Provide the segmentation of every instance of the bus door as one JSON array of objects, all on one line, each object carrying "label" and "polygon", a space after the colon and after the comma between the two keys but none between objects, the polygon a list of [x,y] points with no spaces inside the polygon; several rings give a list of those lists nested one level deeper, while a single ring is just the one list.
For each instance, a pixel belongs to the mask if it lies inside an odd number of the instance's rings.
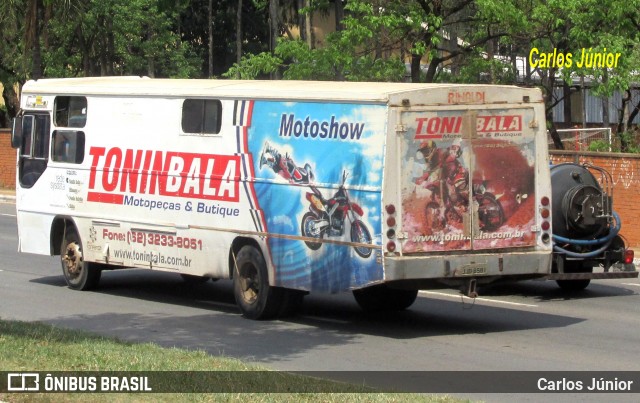
[{"label": "bus door", "polygon": [[14,125],[12,135],[12,146],[19,149],[18,176],[19,185],[23,188],[30,188],[35,184],[47,167],[49,148],[49,140],[51,121],[50,113],[44,112],[34,112],[26,111],[19,117],[14,120]]}]

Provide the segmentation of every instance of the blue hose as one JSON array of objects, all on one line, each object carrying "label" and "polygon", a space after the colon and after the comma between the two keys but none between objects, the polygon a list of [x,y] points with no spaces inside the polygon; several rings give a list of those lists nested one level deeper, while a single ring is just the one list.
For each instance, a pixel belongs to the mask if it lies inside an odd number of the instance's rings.
[{"label": "blue hose", "polygon": [[[566,238],[560,236],[554,235],[552,237],[554,244],[554,251],[565,254],[570,257],[583,258],[596,257],[607,249],[610,245],[614,238],[619,232],[621,228],[621,221],[617,213],[613,211],[613,215],[616,221],[616,227],[611,230],[607,236],[593,240],[578,240]],[[557,242],[562,243],[567,243],[573,245],[587,246],[605,244],[605,245],[593,251],[582,253],[572,252],[555,245]]]},{"label": "blue hose", "polygon": [[561,243],[567,243],[575,245],[587,246],[594,245],[598,245],[611,240],[618,234],[621,228],[621,221],[618,214],[614,210],[613,215],[616,221],[616,227],[605,237],[593,240],[581,240],[565,238],[558,235],[553,235],[553,241]]},{"label": "blue hose", "polygon": [[595,257],[599,255],[606,250],[610,245],[612,241],[611,240],[605,244],[605,245],[598,249],[590,252],[582,253],[572,252],[562,248],[556,245],[553,246],[554,251],[565,254],[570,257],[581,258],[588,258]]}]

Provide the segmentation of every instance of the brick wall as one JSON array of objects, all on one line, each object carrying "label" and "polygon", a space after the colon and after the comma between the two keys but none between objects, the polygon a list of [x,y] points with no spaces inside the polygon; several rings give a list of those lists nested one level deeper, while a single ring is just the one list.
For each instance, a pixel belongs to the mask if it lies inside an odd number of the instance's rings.
[{"label": "brick wall", "polygon": [[640,155],[632,154],[614,154],[572,151],[550,151],[550,158],[553,163],[572,162],[581,163],[589,163],[604,168],[611,173],[614,185],[613,194],[613,203],[614,209],[620,216],[622,223],[621,235],[625,238],[627,245],[636,250],[640,250],[640,229],[638,225],[640,221],[640,169]]},{"label": "brick wall", "polygon": [[15,189],[16,162],[16,153],[15,149],[11,148],[11,141],[10,130],[6,129],[0,129],[0,189],[6,189],[4,188]]}]

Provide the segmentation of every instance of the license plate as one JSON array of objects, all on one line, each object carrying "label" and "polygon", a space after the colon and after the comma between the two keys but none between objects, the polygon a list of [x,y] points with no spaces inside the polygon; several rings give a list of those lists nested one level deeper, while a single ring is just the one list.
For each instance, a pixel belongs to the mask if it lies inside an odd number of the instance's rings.
[{"label": "license plate", "polygon": [[463,266],[458,269],[456,274],[459,276],[466,276],[485,275],[487,272],[487,264],[471,264]]}]

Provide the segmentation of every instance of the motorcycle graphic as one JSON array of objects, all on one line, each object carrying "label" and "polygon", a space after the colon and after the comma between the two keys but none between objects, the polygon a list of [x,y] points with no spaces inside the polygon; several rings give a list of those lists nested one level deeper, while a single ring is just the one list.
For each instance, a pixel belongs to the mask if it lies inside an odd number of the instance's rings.
[{"label": "motorcycle graphic", "polygon": [[[311,192],[306,193],[306,199],[310,202],[309,211],[303,215],[301,222],[301,233],[303,237],[321,239],[325,237],[344,237],[346,221],[350,224],[350,234],[351,242],[361,244],[370,244],[372,240],[371,234],[367,227],[360,218],[364,216],[364,212],[358,204],[350,201],[348,192],[345,187],[345,183],[348,176],[347,172],[343,171],[341,184],[332,198],[326,200],[320,191],[313,183],[315,177],[310,165],[306,163],[303,167],[298,166],[287,152],[283,154],[266,141],[260,159],[260,168],[266,165],[282,178],[293,184],[310,186]],[[367,259],[372,253],[372,248],[354,245],[354,249],[359,256]],[[322,242],[305,241],[306,246],[313,250],[317,250],[322,246]]]},{"label": "motorcycle graphic", "polygon": [[[347,220],[350,224],[350,236],[351,242],[361,244],[370,244],[372,239],[369,230],[359,217],[364,215],[362,208],[356,203],[350,201],[348,192],[344,185],[348,176],[347,171],[343,171],[342,180],[338,190],[331,199],[325,199],[320,191],[315,186],[310,186],[312,192],[306,193],[306,199],[310,202],[309,211],[305,213],[301,221],[301,232],[304,237],[321,239],[326,236],[331,237],[343,237]],[[368,258],[372,252],[372,248],[354,245],[354,250],[361,258]],[[317,250],[322,246],[322,242],[305,241],[306,246],[313,250]]]},{"label": "motorcycle graphic", "polygon": [[[431,183],[425,187],[431,191],[431,201],[427,204],[425,213],[427,226],[435,231],[442,230],[449,223],[462,223],[464,214],[468,211],[468,192],[449,185],[446,181],[441,180],[436,183]],[[497,197],[492,193],[488,191],[484,183],[473,184],[473,194],[472,198],[477,211],[479,229],[486,232],[495,231],[504,223],[505,219],[503,209]]]},{"label": "motorcycle graphic", "polygon": [[473,199],[478,209],[477,213],[478,215],[479,229],[486,232],[497,230],[505,221],[505,215],[501,203],[495,195],[487,190],[486,182],[473,184]]}]

